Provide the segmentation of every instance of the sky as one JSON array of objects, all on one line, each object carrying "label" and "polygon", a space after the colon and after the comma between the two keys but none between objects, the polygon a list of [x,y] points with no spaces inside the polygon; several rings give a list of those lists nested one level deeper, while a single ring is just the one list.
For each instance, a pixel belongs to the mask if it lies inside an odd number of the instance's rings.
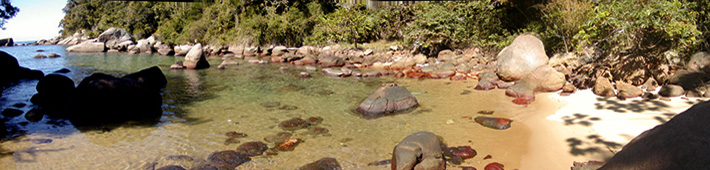
[{"label": "sky", "polygon": [[6,30],[0,30],[0,38],[13,38],[14,42],[25,41],[32,41],[44,39],[48,39],[59,36],[59,23],[64,16],[62,9],[66,4],[68,0],[10,0],[12,5],[18,7],[20,10],[14,18],[8,19],[4,26]]}]

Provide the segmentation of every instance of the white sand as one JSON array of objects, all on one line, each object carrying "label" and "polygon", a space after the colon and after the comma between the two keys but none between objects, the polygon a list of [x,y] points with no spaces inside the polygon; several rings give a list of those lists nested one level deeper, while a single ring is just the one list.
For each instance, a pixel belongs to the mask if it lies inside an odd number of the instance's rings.
[{"label": "white sand", "polygon": [[520,169],[569,169],[574,161],[580,162],[591,160],[606,161],[637,135],[664,122],[693,105],[704,100],[696,98],[687,99],[679,97],[671,98],[670,102],[658,100],[644,101],[640,98],[630,99],[623,101],[616,98],[608,98],[596,96],[591,90],[580,90],[570,96],[561,96],[557,93],[537,94],[538,102],[545,102],[560,108],[552,114],[538,114],[531,116],[519,118],[525,124],[532,129],[529,150],[523,158]]}]

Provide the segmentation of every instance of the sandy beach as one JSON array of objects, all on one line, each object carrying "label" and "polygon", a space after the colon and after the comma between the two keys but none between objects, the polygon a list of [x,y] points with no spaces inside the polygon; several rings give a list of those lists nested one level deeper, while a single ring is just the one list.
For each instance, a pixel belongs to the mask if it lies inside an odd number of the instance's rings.
[{"label": "sandy beach", "polygon": [[570,96],[561,96],[556,93],[538,94],[536,103],[546,103],[544,110],[557,110],[549,114],[542,112],[535,114],[518,117],[515,119],[530,127],[531,131],[528,152],[523,156],[520,169],[569,169],[574,161],[580,162],[589,160],[606,161],[632,139],[643,132],[667,121],[677,114],[704,100],[693,98],[688,99],[679,97],[671,98],[671,102],[658,100],[644,101],[640,98],[630,99],[623,101],[616,98],[610,98],[600,97],[594,94],[590,89],[578,91]]}]

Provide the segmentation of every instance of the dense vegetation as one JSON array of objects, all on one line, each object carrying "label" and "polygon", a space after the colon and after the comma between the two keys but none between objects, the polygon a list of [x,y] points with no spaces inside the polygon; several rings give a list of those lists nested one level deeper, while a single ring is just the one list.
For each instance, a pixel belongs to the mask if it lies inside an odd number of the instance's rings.
[{"label": "dense vegetation", "polygon": [[13,17],[19,12],[19,8],[12,6],[11,2],[8,0],[0,0],[0,28],[5,29],[4,26],[4,24],[8,21],[5,21]]},{"label": "dense vegetation", "polygon": [[526,32],[535,32],[541,37],[551,52],[577,52],[593,46],[607,53],[637,53],[654,57],[671,50],[684,55],[699,50],[708,50],[709,46],[706,40],[710,35],[710,13],[706,12],[710,4],[707,0],[504,0],[425,2],[384,6],[377,9],[369,9],[362,5],[337,4],[329,0],[212,0],[191,3],[179,2],[137,2],[98,0],[70,0],[64,10],[67,14],[60,24],[64,36],[70,35],[79,30],[87,30],[92,37],[109,27],[120,27],[128,29],[137,39],[153,35],[170,44],[179,44],[189,42],[199,42],[211,44],[227,44],[242,43],[262,45],[279,44],[292,46],[340,43],[356,44],[381,40],[396,41],[418,48],[427,53],[449,48],[462,48],[474,46],[494,49],[504,47],[518,34]]}]

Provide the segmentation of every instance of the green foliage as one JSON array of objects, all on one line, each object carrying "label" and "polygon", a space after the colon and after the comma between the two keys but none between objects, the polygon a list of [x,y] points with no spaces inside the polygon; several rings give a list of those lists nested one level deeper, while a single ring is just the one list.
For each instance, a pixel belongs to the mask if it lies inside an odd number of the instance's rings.
[{"label": "green foliage", "polygon": [[545,44],[554,51],[559,52],[568,52],[577,48],[576,46],[579,42],[575,42],[574,36],[580,31],[582,26],[586,24],[594,15],[593,14],[594,4],[589,0],[549,0],[547,4],[543,4],[540,6],[540,10],[543,14],[542,21],[547,27],[545,30],[543,27],[545,37],[547,37]]},{"label": "green foliage", "polygon": [[5,29],[3,26],[8,21],[5,21],[15,16],[20,10],[20,9],[14,6],[12,6],[11,2],[8,0],[0,0],[0,28]]},{"label": "green foliage", "polygon": [[343,42],[356,44],[378,39],[379,37],[379,18],[374,17],[373,12],[361,5],[357,5],[352,7],[345,7],[337,9],[334,12],[324,16],[319,17],[319,21],[315,28],[314,36],[306,41],[310,44],[324,44],[325,42],[336,43]]},{"label": "green foliage", "polygon": [[651,56],[657,56],[662,52],[672,49],[677,50],[683,53],[698,43],[701,33],[695,24],[699,13],[688,8],[693,3],[683,3],[677,0],[664,1],[660,0],[634,1],[636,0],[621,0],[619,1],[612,1],[597,5],[594,9],[595,16],[590,19],[574,37],[578,42],[578,47],[589,45],[596,45],[607,51],[615,51],[625,53],[635,53],[648,54]]}]

